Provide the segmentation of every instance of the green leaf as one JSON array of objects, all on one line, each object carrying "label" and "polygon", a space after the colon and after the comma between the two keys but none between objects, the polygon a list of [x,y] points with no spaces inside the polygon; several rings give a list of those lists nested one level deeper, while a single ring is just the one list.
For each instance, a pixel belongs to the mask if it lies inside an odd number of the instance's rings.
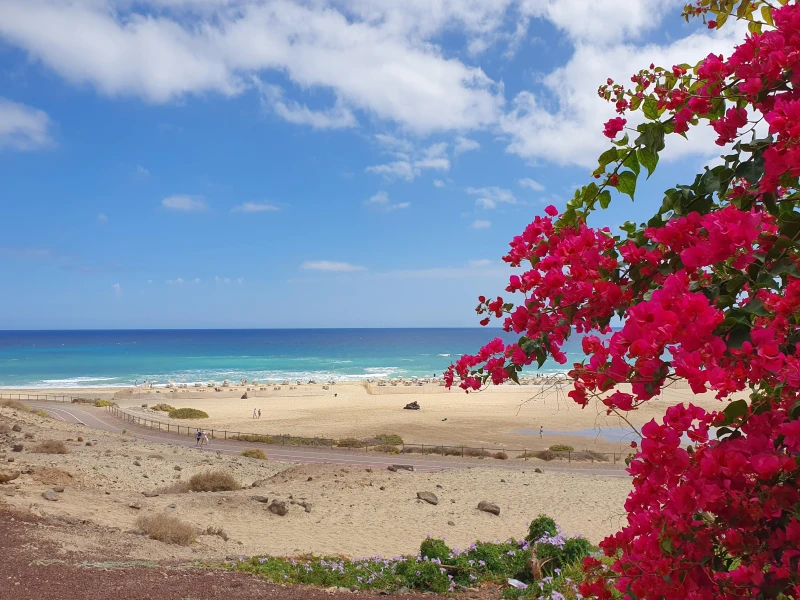
[{"label": "green leaf", "polygon": [[642,103],[642,99],[640,97],[636,96],[632,96],[629,101],[631,109],[632,110],[637,110],[641,104]]},{"label": "green leaf", "polygon": [[763,6],[761,9],[761,15],[764,22],[770,26],[774,26],[774,23],[772,13],[772,8],[768,6]]},{"label": "green leaf", "polygon": [[790,275],[794,277],[800,277],[800,269],[791,258],[782,258],[774,264],[772,268],[769,272],[770,275],[776,277],[782,275]]},{"label": "green leaf", "polygon": [[752,314],[758,316],[766,316],[770,314],[764,306],[763,301],[757,298],[754,298],[747,303],[741,310],[747,313]]},{"label": "green leaf", "polygon": [[743,178],[751,184],[755,184],[760,180],[764,173],[764,161],[760,156],[758,160],[754,157],[737,166],[735,173],[736,178]]},{"label": "green leaf", "polygon": [[654,97],[650,96],[644,100],[643,107],[643,112],[646,118],[650,120],[654,120],[658,119],[660,115],[657,104],[657,101]]},{"label": "green leaf", "polygon": [[599,166],[599,170],[604,173],[607,165],[617,160],[619,156],[619,150],[614,147],[606,151],[601,154],[598,160]]},{"label": "green leaf", "polygon": [[618,174],[618,181],[617,190],[621,193],[629,195],[633,201],[634,197],[637,178],[635,173],[631,171],[624,171]]},{"label": "green leaf", "polygon": [[762,22],[752,21],[748,23],[748,29],[750,33],[759,34],[763,33],[762,32]]},{"label": "green leaf", "polygon": [[590,205],[591,201],[595,199],[599,191],[599,187],[593,182],[584,187],[582,191],[582,205]]},{"label": "green leaf", "polygon": [[648,178],[652,175],[659,161],[659,156],[657,153],[646,147],[637,148],[636,154],[637,154],[638,161],[648,172]]},{"label": "green leaf", "polygon": [[667,554],[671,554],[674,548],[671,538],[666,537],[661,539],[660,545],[661,549]]},{"label": "green leaf", "polygon": [[634,143],[638,146],[643,146],[657,153],[664,149],[665,145],[664,139],[665,133],[664,123],[657,121],[649,123],[645,123],[637,127],[637,131],[641,133]]},{"label": "green leaf", "polygon": [[637,228],[637,224],[631,221],[627,221],[620,226],[621,230],[627,233],[629,237],[633,235]]},{"label": "green leaf", "polygon": [[610,205],[611,199],[611,195],[609,190],[605,188],[600,194],[598,198],[599,199],[599,203],[602,209],[606,209]]},{"label": "green leaf", "polygon": [[640,172],[640,167],[638,159],[635,152],[631,151],[628,156],[622,164],[630,169],[638,176]]},{"label": "green leaf", "polygon": [[740,399],[732,402],[723,410],[726,424],[730,424],[739,418],[747,414],[748,408],[747,400]]}]

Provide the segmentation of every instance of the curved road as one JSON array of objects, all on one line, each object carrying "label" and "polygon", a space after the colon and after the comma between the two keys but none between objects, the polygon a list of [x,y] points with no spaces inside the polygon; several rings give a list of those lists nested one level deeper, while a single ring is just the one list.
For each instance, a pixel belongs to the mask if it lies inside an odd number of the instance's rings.
[{"label": "curved road", "polygon": [[[393,464],[413,465],[415,471],[434,472],[445,470],[481,467],[524,470],[536,468],[533,464],[506,463],[498,464],[449,459],[434,460],[408,455],[392,456],[375,453],[330,450],[300,447],[273,446],[255,443],[213,439],[209,444],[196,450],[240,454],[245,447],[258,446],[264,448],[270,459],[293,463],[324,463],[348,466],[385,468]],[[36,401],[26,401],[26,405],[46,412],[58,420],[108,432],[121,433],[120,422],[105,411],[73,404]],[[161,431],[157,432],[147,427],[133,425],[125,422],[126,433],[141,440],[164,444],[195,448],[194,438]],[[562,472],[626,478],[630,476],[621,468],[600,469],[547,465],[547,470]]]}]

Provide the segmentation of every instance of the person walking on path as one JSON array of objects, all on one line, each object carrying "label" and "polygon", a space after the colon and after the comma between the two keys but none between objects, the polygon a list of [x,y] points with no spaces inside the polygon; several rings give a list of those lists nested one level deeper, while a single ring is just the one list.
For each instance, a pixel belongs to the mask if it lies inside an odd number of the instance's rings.
[{"label": "person walking on path", "polygon": [[543,438],[543,426],[540,426],[540,432],[539,430],[540,438]]},{"label": "person walking on path", "polygon": [[202,433],[200,429],[197,429],[196,434],[196,446],[200,446],[201,445],[201,441]]},{"label": "person walking on path", "polygon": [[253,419],[256,419],[257,417],[257,410],[258,409],[254,408],[253,415]]},{"label": "person walking on path", "polygon": [[209,442],[208,433],[205,429],[202,433],[202,438],[200,443],[201,447]]},{"label": "person walking on path", "polygon": [[258,409],[258,417],[260,420],[261,414],[261,409]]}]

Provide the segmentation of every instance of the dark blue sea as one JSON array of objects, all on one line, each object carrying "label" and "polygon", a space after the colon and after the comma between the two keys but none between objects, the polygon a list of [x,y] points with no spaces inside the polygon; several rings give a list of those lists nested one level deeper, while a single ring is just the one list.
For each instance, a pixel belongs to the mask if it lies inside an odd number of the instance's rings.
[{"label": "dark blue sea", "polygon": [[[475,353],[484,343],[498,336],[514,340],[497,329],[466,328],[462,329],[378,329],[166,330],[40,331],[0,331],[0,388],[94,387],[128,386],[146,380],[157,384],[202,382],[245,379],[265,382],[302,379],[353,381],[365,379],[439,375],[463,353]],[[582,358],[577,336],[566,349],[570,363]],[[562,371],[564,367],[555,363],[544,365],[542,372]]]}]

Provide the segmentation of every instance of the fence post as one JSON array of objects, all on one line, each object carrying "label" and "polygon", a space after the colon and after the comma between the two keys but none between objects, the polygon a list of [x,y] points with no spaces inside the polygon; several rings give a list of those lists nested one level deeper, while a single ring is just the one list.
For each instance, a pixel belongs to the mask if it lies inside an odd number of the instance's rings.
[{"label": "fence post", "polygon": [[524,461],[527,461],[527,449],[525,448],[523,448],[523,455]]},{"label": "fence post", "polygon": [[571,462],[571,451],[568,451],[568,462]]},{"label": "fence post", "polygon": [[464,447],[462,444],[461,451],[461,456],[463,459],[464,455]]}]

